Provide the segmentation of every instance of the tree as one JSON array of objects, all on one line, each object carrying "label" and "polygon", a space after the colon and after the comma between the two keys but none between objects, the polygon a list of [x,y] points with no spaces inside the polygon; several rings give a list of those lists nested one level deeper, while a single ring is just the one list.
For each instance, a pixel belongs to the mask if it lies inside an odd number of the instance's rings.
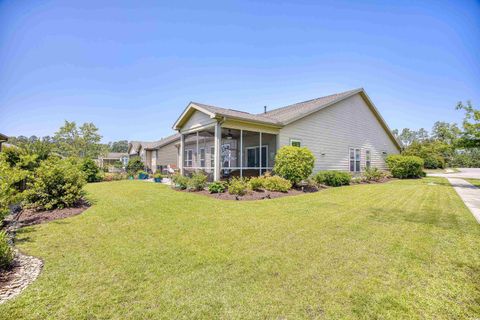
[{"label": "tree", "polygon": [[461,141],[460,140],[461,145],[467,148],[473,147],[477,148],[480,147],[480,109],[475,109],[472,104],[471,101],[467,101],[466,105],[461,102],[457,102],[456,110],[465,110],[465,116],[463,122],[463,129]]},{"label": "tree", "polygon": [[460,137],[461,131],[455,123],[449,123],[441,121],[436,121],[432,129],[432,139],[448,143],[449,144],[455,144]]},{"label": "tree", "polygon": [[75,122],[65,121],[64,125],[56,132],[54,138],[57,143],[57,148],[59,153],[64,156],[72,156],[96,158],[105,150],[100,143],[102,137],[98,133],[98,128],[92,123],[85,123],[78,128]]},{"label": "tree", "polygon": [[128,141],[126,140],[119,140],[121,141],[117,141],[111,142],[109,144],[109,148],[110,152],[114,152],[125,153],[128,151]]}]

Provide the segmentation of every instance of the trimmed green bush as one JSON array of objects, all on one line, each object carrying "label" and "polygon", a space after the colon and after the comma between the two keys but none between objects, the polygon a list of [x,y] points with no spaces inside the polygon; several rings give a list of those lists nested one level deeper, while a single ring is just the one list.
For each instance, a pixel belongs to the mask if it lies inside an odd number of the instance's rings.
[{"label": "trimmed green bush", "polygon": [[322,184],[329,186],[336,187],[344,185],[349,185],[352,177],[349,173],[340,171],[319,171],[314,177],[314,179],[317,183]]},{"label": "trimmed green bush", "polygon": [[424,162],[422,158],[415,156],[391,155],[389,155],[386,160],[387,165],[392,174],[393,177],[402,179],[411,178],[418,178],[424,176],[423,170]]},{"label": "trimmed green bush", "polygon": [[265,177],[259,176],[261,177],[253,177],[248,181],[248,185],[250,190],[259,191],[264,189],[264,187]]},{"label": "trimmed green bush", "polygon": [[171,179],[172,179],[173,185],[175,188],[183,190],[188,188],[188,178],[184,176],[179,173],[177,173],[173,175]]},{"label": "trimmed green bush", "polygon": [[226,183],[221,181],[216,181],[209,184],[208,189],[209,192],[212,193],[221,193],[225,192],[226,188]]},{"label": "trimmed green bush", "polygon": [[242,178],[233,178],[229,181],[228,188],[228,192],[233,195],[244,195],[247,193],[248,189],[248,183],[246,179]]},{"label": "trimmed green bush", "polygon": [[74,205],[83,198],[84,194],[83,187],[86,183],[83,172],[74,164],[68,159],[50,158],[42,162],[34,174],[35,180],[29,184],[30,188],[24,191],[25,197],[24,201],[26,206],[35,208],[48,210],[58,208],[70,207]]},{"label": "trimmed green bush", "polygon": [[272,191],[287,192],[291,189],[292,185],[292,183],[288,180],[279,176],[272,176],[268,177],[265,177],[263,183],[264,188],[267,190]]},{"label": "trimmed green bush", "polygon": [[13,250],[8,243],[8,237],[5,231],[0,231],[0,270],[4,270],[10,268],[8,267],[12,264],[14,257],[14,252]]},{"label": "trimmed green bush", "polygon": [[84,159],[80,167],[83,172],[84,172],[86,181],[89,182],[97,182],[102,181],[103,176],[101,170],[93,160],[89,158],[85,158],[87,159]]},{"label": "trimmed green bush", "polygon": [[278,150],[275,159],[274,173],[288,180],[293,184],[297,184],[311,175],[313,170],[315,159],[311,151],[305,147],[284,146]]},{"label": "trimmed green bush", "polygon": [[188,179],[187,184],[187,189],[190,191],[199,191],[204,190],[207,185],[207,177],[204,173],[200,171],[201,172],[196,172],[192,174],[192,176]]}]

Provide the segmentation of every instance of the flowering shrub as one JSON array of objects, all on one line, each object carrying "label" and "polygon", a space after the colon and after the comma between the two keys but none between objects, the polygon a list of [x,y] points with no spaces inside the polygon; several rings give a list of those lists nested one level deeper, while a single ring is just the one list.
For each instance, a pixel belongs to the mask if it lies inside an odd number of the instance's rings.
[{"label": "flowering shrub", "polygon": [[242,178],[233,178],[229,181],[228,188],[228,192],[233,195],[244,195],[247,193],[248,189],[248,183],[246,179]]},{"label": "flowering shrub", "polygon": [[265,177],[263,183],[263,185],[266,190],[273,191],[286,192],[291,189],[292,185],[290,181],[279,176],[271,176],[269,177]]}]

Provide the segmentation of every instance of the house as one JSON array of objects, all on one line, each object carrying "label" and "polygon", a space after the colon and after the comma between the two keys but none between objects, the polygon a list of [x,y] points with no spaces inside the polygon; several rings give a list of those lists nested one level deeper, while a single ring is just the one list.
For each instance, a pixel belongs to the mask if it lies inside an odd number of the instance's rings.
[{"label": "house", "polygon": [[104,156],[102,156],[98,157],[97,162],[100,167],[109,167],[113,166],[117,163],[121,163],[123,167],[126,167],[127,163],[128,163],[129,157],[128,153],[124,153],[110,152],[112,153],[108,153]]},{"label": "house", "polygon": [[188,104],[173,126],[178,133],[158,141],[152,142],[131,141],[129,145],[129,155],[141,157],[149,171],[162,170],[167,167],[177,167],[184,175],[199,170],[204,171],[212,181],[236,176],[253,176],[262,174],[273,169],[275,156],[278,148],[287,145],[308,147],[316,158],[314,171],[325,170],[334,170],[349,171],[354,174],[362,172],[368,167],[386,168],[385,159],[388,154],[396,154],[400,152],[401,146],[391,131],[364,89],[360,88],[298,103],[257,114],[192,102]]},{"label": "house", "polygon": [[0,133],[0,153],[2,149],[2,144],[8,141],[8,136],[5,135]]},{"label": "house", "polygon": [[128,148],[128,157],[133,157],[138,156],[145,165],[145,170],[152,172],[159,170],[164,171],[162,170],[168,167],[178,168],[178,154],[180,134],[174,134],[160,140],[151,142],[141,141],[130,141]]}]

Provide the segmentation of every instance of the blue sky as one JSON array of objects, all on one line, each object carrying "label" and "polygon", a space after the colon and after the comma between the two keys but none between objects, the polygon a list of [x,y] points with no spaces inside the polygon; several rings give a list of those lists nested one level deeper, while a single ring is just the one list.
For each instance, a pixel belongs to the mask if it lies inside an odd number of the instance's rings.
[{"label": "blue sky", "polygon": [[480,103],[480,2],[472,1],[216,1],[15,1],[0,1],[0,132],[10,135],[52,135],[65,119],[79,123],[94,122],[100,129],[105,141],[124,139],[135,140],[155,140],[172,133],[171,126],[188,102],[195,101],[257,113],[262,111],[264,104],[272,108],[358,87],[364,87],[391,128],[430,128],[436,120],[461,122],[462,114],[454,109],[456,101],[471,99],[477,107]]}]

